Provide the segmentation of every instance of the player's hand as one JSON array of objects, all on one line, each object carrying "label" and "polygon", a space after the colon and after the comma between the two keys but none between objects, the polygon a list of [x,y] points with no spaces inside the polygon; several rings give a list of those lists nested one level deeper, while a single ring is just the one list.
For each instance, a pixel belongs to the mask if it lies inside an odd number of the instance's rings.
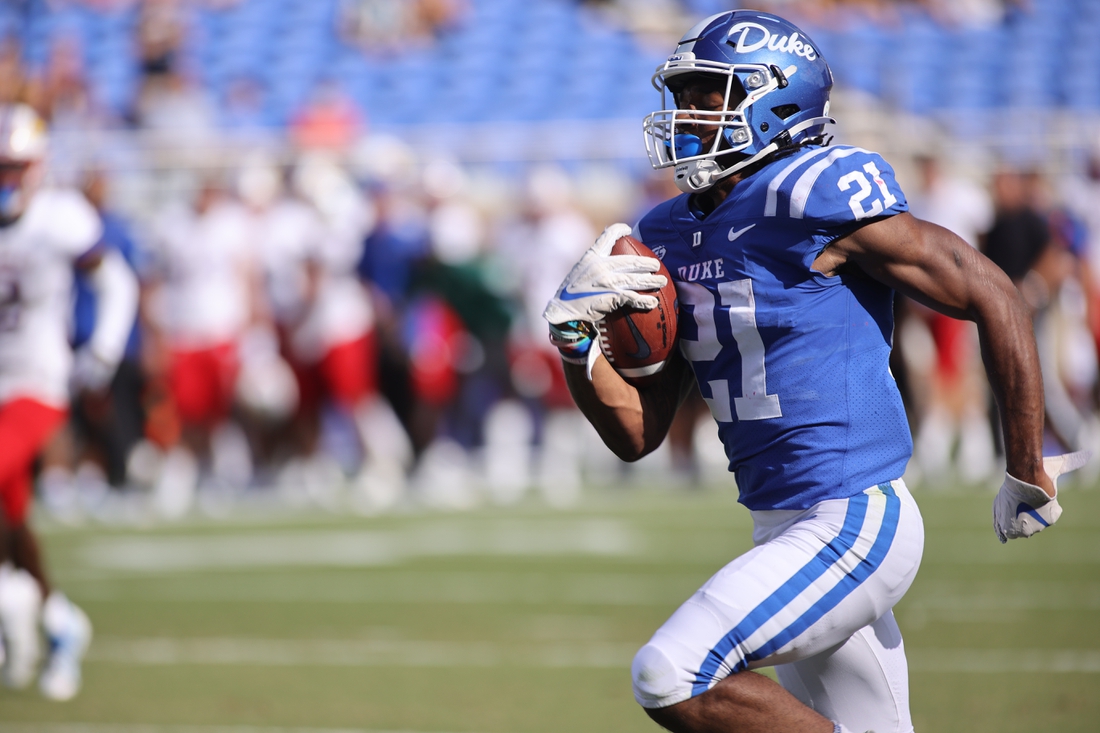
[{"label": "player's hand", "polygon": [[1009,539],[1026,538],[1055,523],[1062,513],[1057,497],[1057,479],[1060,475],[1083,467],[1092,454],[1088,450],[1043,458],[1045,471],[1055,485],[1055,495],[1051,496],[1038,486],[1021,481],[1006,473],[1006,478],[993,504],[993,516],[995,532],[1001,543],[1006,543]]},{"label": "player's hand", "polygon": [[87,347],[79,350],[74,354],[73,368],[70,377],[70,386],[73,392],[88,391],[100,392],[107,390],[118,366],[97,355],[92,349]]},{"label": "player's hand", "polygon": [[617,240],[631,233],[631,226],[619,223],[607,227],[594,244],[572,269],[546,307],[543,316],[549,323],[558,325],[573,321],[594,322],[622,307],[628,306],[648,311],[657,306],[658,301],[656,297],[637,292],[658,289],[666,285],[666,277],[655,274],[660,268],[660,262],[654,258],[629,255],[610,255],[611,250]]}]

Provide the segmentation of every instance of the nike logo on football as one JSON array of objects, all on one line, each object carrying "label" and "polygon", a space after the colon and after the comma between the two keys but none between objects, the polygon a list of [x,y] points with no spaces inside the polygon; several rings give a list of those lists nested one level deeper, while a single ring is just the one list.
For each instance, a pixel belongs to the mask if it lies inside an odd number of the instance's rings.
[{"label": "nike logo on football", "polygon": [[627,355],[628,358],[637,359],[647,359],[651,354],[651,350],[648,344],[631,318],[627,316],[626,321],[630,331],[635,341],[636,348],[635,352]]},{"label": "nike logo on football", "polygon": [[564,288],[559,296],[562,301],[570,301],[588,297],[606,294],[610,294],[614,291],[601,291],[579,292],[571,292],[568,288]]},{"label": "nike logo on football", "polygon": [[751,224],[739,230],[731,228],[728,234],[728,239],[730,242],[734,241],[749,230],[755,227],[757,224]]}]

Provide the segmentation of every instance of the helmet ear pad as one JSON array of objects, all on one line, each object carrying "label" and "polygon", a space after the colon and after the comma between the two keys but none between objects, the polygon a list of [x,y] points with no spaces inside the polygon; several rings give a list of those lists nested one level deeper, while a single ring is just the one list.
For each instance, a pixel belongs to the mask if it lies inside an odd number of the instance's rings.
[{"label": "helmet ear pad", "polygon": [[[753,105],[746,110],[746,120],[756,136],[764,143],[780,141],[783,132],[807,120],[827,115],[828,109],[827,104],[821,109],[807,109],[793,103],[782,103],[771,106],[766,106],[761,104]],[[800,140],[818,137],[823,134],[824,125],[800,132],[799,136]]]}]

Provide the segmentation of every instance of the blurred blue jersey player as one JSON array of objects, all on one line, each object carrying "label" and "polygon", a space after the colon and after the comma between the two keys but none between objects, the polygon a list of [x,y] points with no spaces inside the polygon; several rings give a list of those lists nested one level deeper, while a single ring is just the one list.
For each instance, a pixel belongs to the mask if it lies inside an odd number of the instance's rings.
[{"label": "blurred blue jersey player", "polygon": [[[721,569],[673,614],[634,658],[634,696],[656,722],[675,732],[905,733],[912,730],[904,649],[891,609],[911,585],[921,558],[924,530],[918,509],[901,479],[913,448],[900,396],[887,365],[892,341],[894,291],[900,291],[941,312],[977,322],[990,381],[1000,406],[1007,457],[1006,480],[994,504],[994,528],[1002,541],[1035,533],[1058,519],[1055,478],[1083,462],[1082,454],[1042,458],[1042,386],[1029,312],[1006,275],[951,232],[912,217],[889,164],[873,151],[828,144],[830,70],[814,42],[795,26],[771,14],[741,10],[711,16],[690,30],[653,78],[666,103],[645,120],[646,143],[654,168],[672,168],[681,195],[654,208],[634,227],[611,225],[570,272],[544,313],[563,358],[572,396],[612,450],[624,460],[636,460],[661,444],[682,397],[696,387],[711,408],[741,497],[753,516],[755,548]],[[646,243],[666,264],[678,291],[680,358],[669,361],[658,384],[639,390],[625,383],[591,345],[592,323],[618,307],[653,308],[656,299],[641,293],[662,283],[652,259],[609,255],[615,240],[630,232]],[[751,670],[774,665],[781,685]]]},{"label": "blurred blue jersey player", "polygon": [[[132,320],[122,358],[108,383],[99,385],[97,389],[83,389],[73,397],[71,418],[85,452],[101,457],[108,482],[113,486],[121,486],[127,481],[127,462],[131,451],[144,434],[143,392],[145,387],[140,362],[140,323],[136,315]],[[82,188],[85,196],[99,214],[103,227],[99,247],[117,251],[135,275],[142,271],[142,254],[133,238],[127,221],[109,207],[107,199],[107,179],[99,170],[86,175]],[[98,299],[94,288],[87,275],[78,270],[74,275],[74,303],[72,329],[72,347],[78,350],[86,345],[94,330],[98,315]]]}]

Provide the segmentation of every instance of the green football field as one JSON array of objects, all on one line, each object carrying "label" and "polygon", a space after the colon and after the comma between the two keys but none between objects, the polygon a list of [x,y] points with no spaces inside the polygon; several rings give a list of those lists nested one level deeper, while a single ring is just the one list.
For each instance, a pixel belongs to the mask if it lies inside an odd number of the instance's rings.
[{"label": "green football field", "polygon": [[[728,489],[596,488],[572,511],[550,511],[537,502],[460,513],[408,512],[382,517],[256,511],[156,528],[86,525],[75,529],[40,522],[58,583],[89,612],[96,629],[82,694],[69,704],[47,703],[35,691],[0,690],[0,732],[258,733],[295,730],[504,733],[657,731],[631,699],[629,665],[634,652],[677,605],[718,567],[750,546],[748,517]],[[1095,732],[1100,722],[1100,490],[1065,490],[1059,526],[1030,540],[1000,546],[989,524],[991,492],[916,492],[926,518],[927,546],[919,578],[897,610],[910,658],[913,711],[918,732]]]}]

